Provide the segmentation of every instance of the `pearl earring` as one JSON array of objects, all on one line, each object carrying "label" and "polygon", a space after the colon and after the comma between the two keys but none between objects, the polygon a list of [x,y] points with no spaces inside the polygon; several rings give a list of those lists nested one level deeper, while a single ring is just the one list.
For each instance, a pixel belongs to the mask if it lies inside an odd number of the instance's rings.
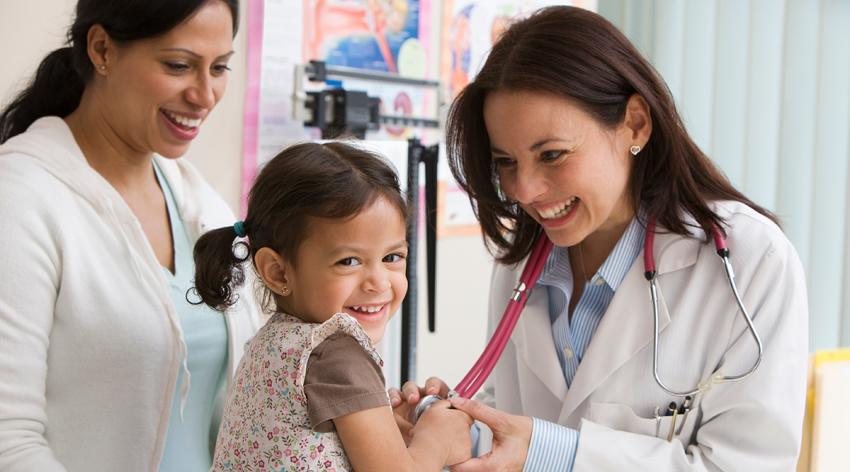
[{"label": "pearl earring", "polygon": [[638,156],[636,155],[641,151],[641,147],[638,145],[633,145],[629,148],[629,152],[634,156]]},{"label": "pearl earring", "polygon": [[98,64],[98,69],[102,71],[105,71],[106,69],[106,65],[104,64],[100,64],[99,66]]}]

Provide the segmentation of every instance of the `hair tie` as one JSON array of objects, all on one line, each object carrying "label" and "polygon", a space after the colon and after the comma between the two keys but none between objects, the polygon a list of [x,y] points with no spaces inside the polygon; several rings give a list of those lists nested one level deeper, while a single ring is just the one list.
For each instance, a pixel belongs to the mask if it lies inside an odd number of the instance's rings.
[{"label": "hair tie", "polygon": [[233,227],[234,233],[235,231],[236,236],[241,238],[246,236],[246,232],[245,228],[244,221],[240,220],[234,223]]}]

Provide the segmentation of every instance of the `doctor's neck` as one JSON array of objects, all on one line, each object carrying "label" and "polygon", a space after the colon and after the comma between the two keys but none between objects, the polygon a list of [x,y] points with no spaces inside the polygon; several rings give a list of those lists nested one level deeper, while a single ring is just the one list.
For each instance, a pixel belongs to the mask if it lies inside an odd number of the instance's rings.
[{"label": "doctor's neck", "polygon": [[601,227],[584,238],[578,245],[581,249],[583,262],[586,266],[587,274],[591,275],[595,273],[608,257],[622,236],[634,217],[634,212],[630,211],[628,214],[624,214],[615,219],[610,219],[604,223]]}]

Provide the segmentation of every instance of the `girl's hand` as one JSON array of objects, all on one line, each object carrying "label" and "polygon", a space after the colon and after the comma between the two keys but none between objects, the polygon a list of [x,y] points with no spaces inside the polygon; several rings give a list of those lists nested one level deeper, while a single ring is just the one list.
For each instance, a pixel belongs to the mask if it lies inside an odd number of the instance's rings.
[{"label": "girl's hand", "polygon": [[404,402],[414,407],[422,397],[433,394],[437,394],[444,398],[448,395],[449,389],[448,385],[440,379],[436,377],[429,377],[423,387],[419,387],[412,381],[405,382],[401,390],[394,388],[390,388],[388,392],[390,399],[391,405],[394,409],[401,406]]},{"label": "girl's hand", "polygon": [[444,398],[448,395],[449,388],[446,383],[436,377],[432,377],[426,380],[425,386],[419,387],[413,382],[409,381],[404,384],[401,390],[394,388],[389,388],[388,393],[396,422],[405,441],[409,446],[411,437],[410,430],[413,426],[411,419],[412,413],[420,399],[425,396],[433,394],[438,394]]},{"label": "girl's hand", "polygon": [[451,468],[452,472],[505,471],[521,471],[524,466],[532,433],[532,419],[527,417],[511,415],[489,407],[479,402],[458,397],[451,400],[451,405],[457,409],[467,413],[474,419],[486,424],[493,431],[493,443],[491,452],[479,457],[468,460]]}]

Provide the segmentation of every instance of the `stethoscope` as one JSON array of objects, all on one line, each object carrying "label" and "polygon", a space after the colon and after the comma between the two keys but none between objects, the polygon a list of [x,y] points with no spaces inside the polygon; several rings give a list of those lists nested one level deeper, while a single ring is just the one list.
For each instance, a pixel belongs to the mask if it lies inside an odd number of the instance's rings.
[{"label": "stethoscope", "polygon": [[[457,396],[470,399],[479,389],[494,368],[507,343],[531,292],[531,288],[535,285],[553,247],[545,232],[541,232],[528,259],[518,282],[511,295],[502,318],[493,335],[478,360],[457,386],[449,392],[449,398]],[[654,316],[653,345],[653,377],[657,384],[668,394],[678,397],[691,397],[706,390],[715,384],[743,380],[755,372],[760,364],[763,356],[763,346],[759,335],[745,306],[742,301],[735,282],[734,272],[729,259],[730,253],[723,235],[718,226],[712,226],[712,235],[717,253],[723,264],[726,276],[740,312],[758,349],[757,359],[749,370],[743,374],[728,376],[719,373],[719,368],[715,369],[707,380],[691,390],[679,391],[669,388],[662,380],[658,372],[658,359],[659,317],[656,272],[653,249],[656,223],[655,218],[650,218],[647,223],[646,234],[644,241],[644,275],[649,283]],[[431,405],[442,398],[437,395],[428,395],[420,400],[413,414],[414,422]]]}]

